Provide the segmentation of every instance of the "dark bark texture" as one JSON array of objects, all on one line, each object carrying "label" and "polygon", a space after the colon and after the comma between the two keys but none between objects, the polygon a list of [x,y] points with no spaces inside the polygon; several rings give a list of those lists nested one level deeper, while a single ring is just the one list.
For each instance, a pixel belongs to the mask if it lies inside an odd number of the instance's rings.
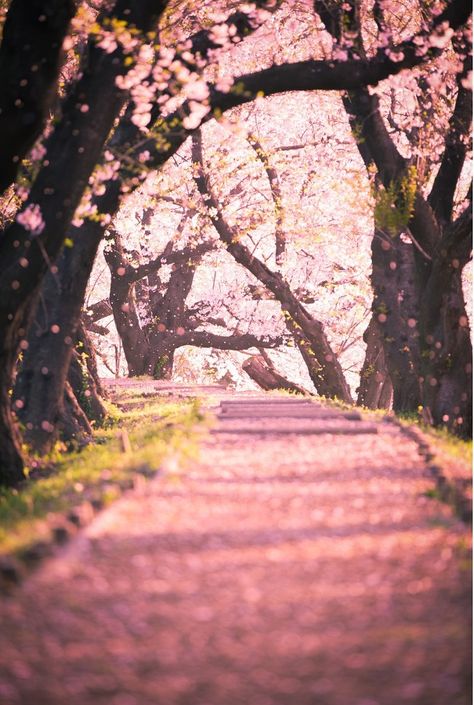
[{"label": "dark bark texture", "polygon": [[[222,335],[198,329],[208,323],[225,327],[225,321],[204,315],[199,306],[189,309],[186,304],[196,270],[202,256],[216,246],[211,242],[173,251],[169,245],[163,253],[148,263],[133,267],[127,262],[127,253],[118,234],[114,234],[105,256],[111,273],[110,305],[124,349],[130,376],[151,375],[158,379],[169,379],[172,374],[175,351],[180,347],[189,346],[230,350],[246,350],[257,347],[276,347],[285,343],[283,337],[261,337],[247,333],[236,332]],[[110,308],[102,301],[91,307],[91,318],[98,320],[97,316],[108,315]],[[173,265],[173,270],[166,285],[162,285],[159,276],[159,267],[164,263]],[[150,322],[142,325],[137,308],[138,297],[141,307],[145,309]]]},{"label": "dark bark texture", "polygon": [[360,383],[358,391],[357,404],[372,409],[388,409],[392,406],[393,388],[385,360],[385,355],[382,335],[376,315],[372,315],[371,319],[363,337],[367,347],[365,358],[360,377]]},{"label": "dark bark texture", "polygon": [[44,128],[49,111],[55,99],[58,79],[63,57],[62,44],[75,9],[75,0],[12,0],[4,26],[0,55],[0,193],[4,191],[15,179],[22,160]]},{"label": "dark bark texture", "polygon": [[64,248],[57,264],[57,272],[47,274],[41,286],[39,304],[28,337],[28,347],[24,353],[15,387],[15,398],[23,403],[20,416],[25,428],[25,438],[35,451],[42,453],[49,451],[61,432],[61,422],[64,412],[64,386],[68,377],[69,366],[76,346],[80,326],[81,310],[87,284],[102,231],[96,222],[86,221],[80,228],[69,230],[72,247]]}]

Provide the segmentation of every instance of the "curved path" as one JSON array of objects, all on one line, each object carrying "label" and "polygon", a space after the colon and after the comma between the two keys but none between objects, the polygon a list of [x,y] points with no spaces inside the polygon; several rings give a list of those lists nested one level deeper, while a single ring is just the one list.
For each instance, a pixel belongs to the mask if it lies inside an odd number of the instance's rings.
[{"label": "curved path", "polygon": [[0,603],[0,702],[12,705],[461,705],[467,704],[469,575],[463,562],[467,531],[446,506],[424,496],[434,486],[415,445],[393,423],[365,423],[355,415],[326,409],[306,401],[252,396],[222,397],[217,425],[203,441],[201,461],[183,472],[160,476],[140,491],[131,492],[95,519],[58,557],[45,563],[12,597]]}]

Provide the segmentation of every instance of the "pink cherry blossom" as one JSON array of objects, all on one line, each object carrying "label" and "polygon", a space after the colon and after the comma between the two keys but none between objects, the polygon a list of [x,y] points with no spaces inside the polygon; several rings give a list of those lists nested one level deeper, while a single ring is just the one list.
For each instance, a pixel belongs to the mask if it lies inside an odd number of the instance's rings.
[{"label": "pink cherry blossom", "polygon": [[38,204],[31,204],[16,216],[16,221],[34,236],[40,235],[43,231],[45,227],[45,223],[43,219],[40,207]]},{"label": "pink cherry blossom", "polygon": [[195,101],[189,101],[190,114],[183,119],[183,126],[187,129],[191,130],[197,128],[201,123],[203,118],[210,110],[209,106],[204,105]]},{"label": "pink cherry blossom", "polygon": [[38,161],[42,159],[43,159],[46,154],[46,148],[40,143],[36,143],[30,152],[29,156],[32,161]]},{"label": "pink cherry blossom", "polygon": [[206,100],[209,96],[209,89],[205,81],[201,80],[196,80],[187,84],[184,89],[184,93],[187,98],[201,102]]},{"label": "pink cherry blossom", "polygon": [[118,48],[118,44],[115,36],[113,32],[108,32],[103,34],[102,39],[96,45],[108,54],[112,53]]},{"label": "pink cherry blossom", "polygon": [[215,84],[216,89],[224,93],[228,93],[232,87],[234,83],[234,78],[229,75],[225,76],[222,76],[218,78]]}]

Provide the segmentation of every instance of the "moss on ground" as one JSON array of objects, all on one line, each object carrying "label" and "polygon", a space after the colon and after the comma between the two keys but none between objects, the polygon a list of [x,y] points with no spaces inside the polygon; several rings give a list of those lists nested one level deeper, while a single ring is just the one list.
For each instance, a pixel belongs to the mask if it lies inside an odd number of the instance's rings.
[{"label": "moss on ground", "polygon": [[80,507],[105,506],[119,496],[123,490],[135,485],[146,476],[151,476],[166,464],[175,471],[197,456],[199,429],[205,428],[197,400],[170,400],[156,395],[144,395],[123,390],[116,395],[114,404],[108,404],[109,417],[104,427],[95,431],[95,442],[81,450],[67,453],[59,446],[30,473],[30,479],[17,489],[0,489],[0,555],[19,553],[51,535],[51,525]]}]

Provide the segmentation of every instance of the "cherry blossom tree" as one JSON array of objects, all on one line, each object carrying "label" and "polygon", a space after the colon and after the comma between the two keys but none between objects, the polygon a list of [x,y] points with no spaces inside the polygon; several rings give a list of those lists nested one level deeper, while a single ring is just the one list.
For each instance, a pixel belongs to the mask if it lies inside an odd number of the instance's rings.
[{"label": "cherry blossom tree", "polygon": [[[375,234],[372,246],[374,302],[371,336],[379,335],[394,391],[394,408],[399,411],[415,411],[421,405],[425,421],[439,425],[444,424],[463,434],[470,434],[472,414],[472,349],[462,285],[462,270],[470,258],[472,220],[471,191],[462,179],[471,126],[471,90],[468,73],[473,69],[470,48],[470,28],[460,28],[457,33],[438,24],[439,29],[422,48],[425,53],[432,51],[433,58],[424,71],[391,82],[391,105],[384,110],[384,89],[378,94],[365,88],[345,93],[343,102],[354,130],[359,136],[358,147],[375,187]],[[316,3],[315,6],[338,45],[350,56],[365,60],[371,42],[364,42],[357,4]],[[391,52],[399,31],[381,4],[377,8],[375,32],[379,46],[382,38]],[[441,83],[447,86],[443,108],[435,107]],[[422,117],[427,111],[432,121],[426,127]],[[408,80],[412,105],[406,105]],[[425,22],[420,5],[419,23]]]},{"label": "cherry blossom tree", "polygon": [[[105,255],[111,274],[110,302],[115,322],[123,345],[130,376],[148,374],[156,378],[169,379],[172,373],[174,354],[179,347],[188,346],[235,350],[245,350],[252,348],[275,347],[283,343],[283,336],[259,336],[248,331],[228,330],[225,319],[212,314],[212,306],[201,300],[197,306],[188,307],[186,301],[192,286],[195,273],[204,254],[212,250],[215,244],[210,242],[177,250],[167,247],[162,255],[147,263],[131,269],[120,236],[115,231],[112,242]],[[164,265],[172,266],[166,282],[160,281],[160,267]],[[224,328],[225,334],[214,333],[209,330],[202,330],[203,326]],[[135,291],[140,282],[140,292]]]},{"label": "cherry blossom tree", "polygon": [[208,208],[209,215],[214,226],[229,253],[271,291],[282,306],[287,327],[297,344],[308,369],[312,381],[319,393],[331,397],[335,396],[350,403],[351,394],[343,373],[320,322],[312,317],[294,295],[287,283],[279,273],[273,272],[240,241],[239,233],[231,227],[223,215],[213,192],[209,177],[204,169],[204,161],[201,134],[197,132],[193,138],[193,161],[197,168],[195,178],[196,184]]},{"label": "cherry blossom tree", "polygon": [[[150,73],[150,37],[168,3],[144,0],[131,6],[124,0],[118,0],[111,9],[105,9],[88,29],[89,38],[78,78],[66,95],[61,110],[62,118],[46,138],[40,158],[41,165],[21,210],[3,232],[0,244],[2,254],[1,285],[1,377],[0,427],[2,482],[13,484],[23,478],[23,464],[18,433],[10,408],[10,392],[19,346],[27,347],[26,333],[30,324],[41,282],[59,253],[80,202],[86,191],[86,204],[91,205],[91,196],[87,196],[86,187],[106,141],[130,93],[133,101],[129,117],[117,139],[123,145],[130,136],[140,134],[137,125],[143,122],[145,99],[138,86]],[[97,196],[102,199],[101,204],[113,213],[119,204],[120,192],[107,169],[108,191],[99,185]],[[214,36],[209,31],[196,38],[197,48],[204,43],[204,54]],[[58,389],[64,385],[68,364],[62,364]],[[71,346],[75,336],[67,334],[61,337],[64,345]],[[242,32],[249,31],[252,26],[240,15]],[[137,182],[126,161],[125,175]],[[61,330],[54,322],[51,333],[57,335]],[[51,18],[54,14],[52,4],[45,16]],[[3,42],[6,48],[9,35],[5,30]],[[24,30],[31,35],[33,27],[30,23]],[[54,75],[47,85],[48,89],[55,84]],[[56,394],[56,401],[62,404],[62,394]],[[67,32],[68,22],[63,22],[62,32]],[[40,14],[36,21],[43,24],[44,18]],[[158,80],[152,84],[155,92],[158,88]],[[94,254],[89,253],[89,268]],[[13,2],[10,11],[20,4]],[[100,183],[102,168],[97,177]]]},{"label": "cherry blossom tree", "polygon": [[[9,398],[18,350],[29,345],[26,337],[38,298],[39,288],[48,271],[54,276],[57,260],[65,241],[78,242],[89,227],[95,231],[95,245],[84,258],[90,271],[95,251],[126,193],[138,187],[149,170],[160,168],[201,124],[220,117],[221,113],[264,96],[289,91],[349,91],[353,107],[351,114],[363,118],[364,140],[377,137],[385,150],[371,156],[387,195],[401,189],[411,167],[386,151],[377,114],[372,111],[376,98],[366,89],[404,71],[416,69],[449,52],[468,21],[469,9],[464,1],[456,0],[424,9],[421,20],[398,33],[381,29],[366,55],[356,54],[354,36],[335,36],[337,23],[318,2],[314,9],[338,42],[323,56],[324,44],[316,57],[260,65],[248,73],[223,75],[217,66],[237,42],[266,23],[278,4],[269,1],[227,10],[216,6],[209,16],[211,29],[173,34],[173,5],[163,2],[119,0],[82,25],[83,41],[75,73],[60,100],[54,124],[47,125],[42,144],[36,147],[38,168],[30,173],[31,188],[18,194],[24,200],[13,222],[5,227],[0,240],[0,371],[0,433],[2,482],[11,485],[23,478],[23,464]],[[441,341],[437,330],[442,324],[431,310],[415,318],[423,327],[420,338],[434,349],[421,350],[422,365],[431,365],[432,371],[422,375],[426,414],[437,422],[454,413],[440,400],[454,396],[446,390],[463,385],[464,377],[456,382],[454,369],[464,369],[466,346],[461,344],[459,354]],[[464,234],[469,217],[466,211],[450,223],[434,246],[442,255],[434,259],[432,210],[417,189],[409,231],[434,264],[419,269],[423,276],[430,270],[428,291],[445,292],[446,270],[461,270],[466,259]],[[46,72],[30,83],[38,88],[35,115],[25,137],[19,137],[4,184],[16,177],[18,163],[44,125],[58,78],[61,50],[56,40],[50,44],[42,38]],[[38,24],[48,26],[67,50],[70,3],[44,2],[45,10],[33,25],[25,21],[13,22],[15,9],[25,6],[18,0],[11,0],[2,45],[6,55],[16,43],[8,36],[19,28],[28,39]],[[449,278],[448,290],[458,299],[454,308],[459,326],[451,325],[455,340],[464,339],[467,327],[459,298],[460,274]],[[28,77],[19,76],[18,93],[12,100],[22,119],[28,117],[27,96],[19,90],[30,84]],[[364,16],[361,32],[387,21],[376,4],[376,12]],[[435,194],[439,192],[449,170],[441,168]],[[468,66],[453,71],[463,83],[467,78]],[[70,346],[75,336],[61,330],[64,345]],[[65,383],[68,365],[61,365],[60,391]],[[466,417],[461,407],[455,422],[462,427]],[[161,27],[163,43],[157,46],[157,28]],[[51,334],[58,335],[57,322],[52,323]],[[448,296],[443,304],[435,309],[447,311]],[[388,199],[380,197],[379,214]],[[6,68],[3,61],[0,79],[4,80]],[[418,222],[424,233],[423,238],[414,225]],[[11,91],[6,90],[6,100],[12,102]],[[289,31],[299,30],[293,21]],[[390,350],[384,349],[390,366]],[[349,15],[354,6],[347,2]],[[65,15],[53,10],[63,8]]]}]

